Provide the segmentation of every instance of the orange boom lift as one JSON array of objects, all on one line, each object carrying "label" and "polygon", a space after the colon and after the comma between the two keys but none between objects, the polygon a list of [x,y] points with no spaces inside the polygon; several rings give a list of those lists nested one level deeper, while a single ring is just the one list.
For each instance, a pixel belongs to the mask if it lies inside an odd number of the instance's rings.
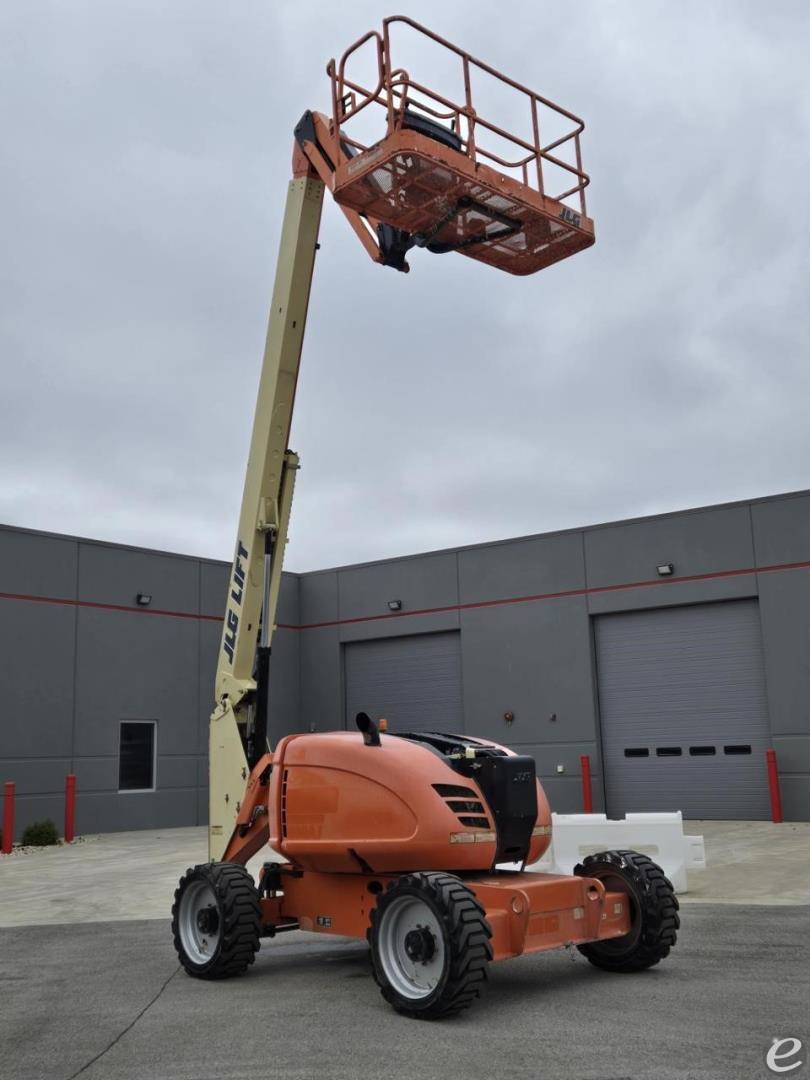
[{"label": "orange boom lift", "polygon": [[[306,112],[295,129],[293,161],[217,674],[210,737],[209,862],[186,871],[176,892],[171,916],[175,946],[188,974],[212,980],[242,973],[253,962],[261,937],[295,929],[367,939],[382,995],[400,1012],[427,1020],[458,1012],[482,995],[490,962],[573,944],[598,968],[637,972],[665,958],[676,941],[678,901],[660,868],[638,852],[612,851],[586,857],[571,877],[526,871],[551,844],[551,814],[532,759],[482,739],[451,732],[388,732],[363,712],[354,719],[358,730],[286,736],[270,752],[267,737],[268,665],[298,457],[287,447],[324,191],[329,190],[373,261],[405,272],[413,249],[460,254],[514,274],[532,274],[593,244],[595,231],[586,211],[580,119],[405,17],[390,17],[329,64],[331,113]],[[455,64],[459,90],[454,98],[418,82],[394,57],[404,34]],[[523,118],[520,136],[493,122],[477,99],[480,84],[512,96],[508,115]],[[257,884],[245,867],[249,859],[269,843],[279,861],[265,862]],[[376,73],[369,86],[351,74],[362,56]]]}]

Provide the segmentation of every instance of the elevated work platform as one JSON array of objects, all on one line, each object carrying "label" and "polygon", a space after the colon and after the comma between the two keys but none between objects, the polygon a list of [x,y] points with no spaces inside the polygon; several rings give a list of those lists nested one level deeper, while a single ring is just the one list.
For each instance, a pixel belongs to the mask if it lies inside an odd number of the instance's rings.
[{"label": "elevated work platform", "polygon": [[[586,212],[585,189],[590,180],[581,167],[580,135],[585,126],[580,119],[533,91],[517,83],[409,19],[399,16],[384,20],[382,32],[371,31],[352,45],[337,62],[331,61],[327,69],[332,81],[333,131],[339,131],[344,158],[335,168],[333,195],[339,205],[382,223],[385,245],[401,257],[411,246],[425,247],[437,253],[456,251],[517,275],[531,274],[595,243],[594,227]],[[416,81],[404,68],[396,66],[392,53],[392,30],[397,23],[449,53],[458,67],[459,83],[464,89],[463,100],[453,100]],[[475,75],[480,73],[506,93],[506,112],[525,135],[515,134],[487,119],[472,100]],[[355,137],[356,119],[369,105],[378,108],[386,135],[368,144]],[[377,83],[370,87],[349,77],[356,57],[371,48],[376,51]],[[564,133],[544,145],[541,140],[541,115]],[[548,173],[566,180],[561,190],[548,190]]]}]

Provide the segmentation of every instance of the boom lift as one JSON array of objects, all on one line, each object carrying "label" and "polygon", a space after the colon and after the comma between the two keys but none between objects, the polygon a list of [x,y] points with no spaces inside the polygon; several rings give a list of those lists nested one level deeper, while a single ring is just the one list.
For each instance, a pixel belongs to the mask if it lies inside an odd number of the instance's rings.
[{"label": "boom lift", "polygon": [[[525,872],[550,845],[551,814],[531,758],[484,740],[452,733],[385,732],[363,712],[356,717],[357,730],[287,736],[270,752],[267,735],[268,667],[298,457],[287,446],[324,194],[327,187],[372,260],[405,273],[411,249],[458,253],[515,274],[532,274],[594,243],[594,227],[587,215],[580,143],[583,121],[405,17],[395,16],[362,37],[326,69],[331,81],[331,113],[305,112],[295,129],[292,167],[216,679],[216,704],[210,723],[209,862],[186,871],[176,892],[172,916],[174,943],[186,972],[202,979],[241,974],[253,961],[261,937],[293,928],[369,939],[376,979],[385,998],[399,1011],[425,1019],[468,1007],[483,991],[490,961],[575,943],[595,966],[615,971],[640,971],[665,957],[676,940],[678,903],[671,885],[650,859],[635,852],[607,852],[586,858],[571,877]],[[456,100],[430,89],[394,63],[394,37],[405,30],[446,51],[458,66],[463,95]],[[483,75],[514,94],[528,119],[529,136],[510,133],[476,110],[472,88]],[[249,859],[268,843],[285,862],[265,863],[257,885],[245,867]],[[349,74],[359,53],[372,53],[378,78],[368,87]],[[375,142],[360,141],[357,117],[376,111],[383,131]],[[561,135],[542,145],[540,115],[565,125]],[[548,191],[548,173],[568,177],[561,191]]]}]

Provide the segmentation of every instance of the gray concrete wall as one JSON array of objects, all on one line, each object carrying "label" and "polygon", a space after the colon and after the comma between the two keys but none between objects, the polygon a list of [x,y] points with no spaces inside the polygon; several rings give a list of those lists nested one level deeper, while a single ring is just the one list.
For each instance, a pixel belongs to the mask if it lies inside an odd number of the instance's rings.
[{"label": "gray concrete wall", "polygon": [[[345,724],[342,648],[344,642],[460,628],[466,733],[492,738],[534,756],[554,809],[561,812],[581,810],[580,754],[591,755],[595,809],[604,809],[597,680],[593,644],[593,619],[600,614],[758,596],[762,624],[772,741],[778,755],[785,817],[797,820],[810,819],[810,493],[789,495],[307,574],[299,579],[302,627],[300,632],[301,700],[300,730],[324,730]],[[672,579],[659,580],[655,568],[670,561],[676,569]],[[403,613],[388,616],[389,599],[402,600]]]},{"label": "gray concrete wall", "polygon": [[[317,572],[284,576],[271,670],[270,729],[274,741],[287,732],[327,730],[346,726],[343,647],[349,642],[458,629],[461,635],[465,730],[533,754],[555,810],[581,809],[579,754],[591,755],[596,809],[604,807],[593,621],[598,614],[749,597],[759,598],[772,742],[778,754],[785,817],[810,820],[810,492]],[[0,779],[18,783],[18,826],[45,815],[61,823],[64,775],[73,769],[78,776],[78,827],[81,832],[204,823],[207,809],[207,727],[228,566],[222,563],[0,527],[0,682],[4,711],[0,732]],[[157,791],[119,794],[117,738],[121,719],[153,719],[158,721]],[[675,565],[674,579],[658,580],[655,566],[668,561]],[[154,596],[147,614],[134,604],[138,591]],[[387,605],[392,598],[403,601],[402,613],[391,615]]]},{"label": "gray concrete wall", "polygon": [[[0,639],[3,643],[0,692],[4,704],[0,735],[0,782],[14,780],[17,790],[15,831],[18,837],[28,822],[48,816],[62,826],[65,775],[73,771],[77,778],[77,831],[88,832],[203,824],[207,819],[207,753],[208,721],[229,566],[224,563],[0,527]],[[153,792],[118,792],[118,745],[120,720],[155,720],[157,724],[156,786]],[[272,665],[273,688],[271,722],[276,733],[294,726],[299,712],[298,631],[281,628],[275,638]],[[278,621],[295,626],[299,623],[297,577],[284,575]],[[152,594],[151,606],[144,609],[135,604],[137,592]]]}]

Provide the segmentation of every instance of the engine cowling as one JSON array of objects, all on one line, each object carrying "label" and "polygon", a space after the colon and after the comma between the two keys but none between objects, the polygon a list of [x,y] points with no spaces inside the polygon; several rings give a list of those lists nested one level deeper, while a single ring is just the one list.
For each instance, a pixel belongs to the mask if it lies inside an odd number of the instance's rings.
[{"label": "engine cowling", "polygon": [[335,732],[287,736],[275,748],[268,802],[271,846],[287,859],[305,869],[330,872],[393,872],[419,870],[487,871],[500,862],[535,862],[550,844],[551,816],[545,795],[535,776],[534,762],[493,743],[462,736],[427,733],[381,734],[378,745],[366,745],[360,733]]}]

